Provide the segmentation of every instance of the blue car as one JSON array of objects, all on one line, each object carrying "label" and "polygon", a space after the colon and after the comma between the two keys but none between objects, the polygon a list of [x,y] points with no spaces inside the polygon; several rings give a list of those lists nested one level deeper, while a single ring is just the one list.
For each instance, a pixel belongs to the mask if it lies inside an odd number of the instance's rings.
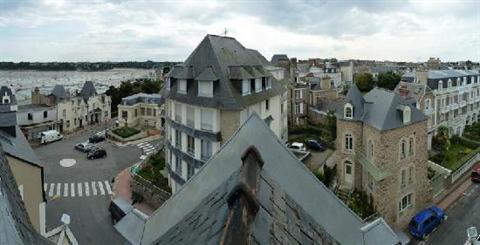
[{"label": "blue car", "polygon": [[326,148],[324,143],[316,140],[310,139],[311,140],[307,140],[306,144],[308,148],[312,149],[313,150],[320,151],[324,151]]},{"label": "blue car", "polygon": [[443,210],[436,206],[431,207],[423,210],[414,216],[411,220],[408,226],[410,234],[414,237],[421,239],[424,239],[428,235],[436,228],[445,220],[447,216]]}]

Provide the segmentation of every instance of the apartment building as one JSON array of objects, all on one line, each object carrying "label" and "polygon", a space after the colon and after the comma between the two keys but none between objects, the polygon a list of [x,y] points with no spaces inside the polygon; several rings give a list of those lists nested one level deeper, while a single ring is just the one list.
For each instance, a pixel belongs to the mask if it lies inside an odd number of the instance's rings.
[{"label": "apartment building", "polygon": [[166,121],[166,160],[169,171],[169,181],[174,193],[215,153],[219,150],[221,145],[225,143],[253,111],[260,115],[282,141],[287,141],[287,111],[286,107],[287,97],[283,71],[273,66],[257,51],[246,48],[233,38],[223,36],[207,35],[195,49],[183,64],[174,66],[166,76],[165,86],[161,93],[165,99]]},{"label": "apartment building", "polygon": [[[38,231],[45,230],[41,223],[41,216],[45,214],[45,197],[43,188],[44,180],[43,167],[39,159],[34,152],[17,124],[16,116],[17,110],[17,105],[15,96],[7,86],[1,86],[0,91],[1,98],[0,105],[0,143],[2,150],[0,150],[0,164],[8,163],[9,170],[5,170],[6,166],[1,169],[5,171],[11,171],[20,195],[20,199],[23,200],[24,206],[29,218],[28,224],[31,225]],[[3,175],[0,182],[9,181],[3,179]]]},{"label": "apartment building", "polygon": [[407,96],[412,93],[417,93],[418,87],[425,87],[418,96],[413,96],[417,103],[419,108],[429,117],[428,124],[428,149],[431,149],[432,137],[437,133],[438,127],[443,126],[447,127],[450,135],[462,135],[466,126],[471,124],[480,120],[480,74],[478,71],[462,70],[417,70],[417,71],[404,74],[402,78],[403,82],[397,86],[396,91],[402,95]]},{"label": "apartment building", "polygon": [[119,125],[121,127],[125,126],[143,128],[148,128],[163,129],[165,121],[164,112],[164,105],[163,107],[164,100],[162,96],[158,94],[151,94],[139,93],[123,98],[121,104],[118,105]]},{"label": "apartment building", "polygon": [[25,105],[19,105],[17,113],[17,122],[28,141],[29,140],[34,141],[38,139],[39,133],[44,131],[51,130],[55,128],[57,123],[57,111],[55,107],[42,104],[34,105],[36,104],[29,104]]},{"label": "apartment building", "polygon": [[57,114],[55,129],[61,132],[69,133],[83,127],[82,126],[108,122],[111,118],[111,97],[104,94],[98,94],[92,81],[86,81],[83,86],[80,92],[69,93],[63,85],[55,85],[51,93],[45,95],[41,93],[36,88],[32,93],[32,104],[44,104],[48,106],[54,106],[56,109],[56,116]]},{"label": "apartment building", "polygon": [[404,227],[415,213],[425,207],[431,200],[430,188],[427,176],[427,163],[428,159],[427,146],[427,118],[414,104],[395,93],[387,90],[375,88],[364,96],[354,84],[346,95],[345,101],[337,111],[337,173],[340,189],[349,191],[354,189],[363,190],[372,195],[375,209],[389,224],[395,227]]}]

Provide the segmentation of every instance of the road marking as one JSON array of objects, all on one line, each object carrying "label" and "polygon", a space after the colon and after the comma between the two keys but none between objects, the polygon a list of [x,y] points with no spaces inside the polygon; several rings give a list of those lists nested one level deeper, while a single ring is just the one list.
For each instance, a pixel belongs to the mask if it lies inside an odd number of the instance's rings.
[{"label": "road marking", "polygon": [[112,194],[112,191],[110,185],[108,181],[104,181],[108,194]]},{"label": "road marking", "polygon": [[61,183],[57,183],[57,189],[56,196],[58,196],[58,198],[61,194]]},{"label": "road marking", "polygon": [[85,190],[85,196],[90,196],[89,187],[88,182],[84,182]]},{"label": "road marking", "polygon": [[44,183],[44,192],[46,192],[48,187],[48,184],[46,183]]},{"label": "road marking", "polygon": [[77,183],[77,187],[78,195],[80,198],[82,195],[82,183],[80,182],[81,183]]},{"label": "road marking", "polygon": [[70,184],[71,188],[71,197],[75,197],[75,183],[72,183]]},{"label": "road marking", "polygon": [[52,183],[50,185],[49,193],[49,197],[52,197],[53,195],[55,185],[56,184]]},{"label": "road marking", "polygon": [[103,187],[103,185],[101,181],[98,181],[99,188],[100,192],[101,195],[105,195],[105,191]]},{"label": "road marking", "polygon": [[98,195],[97,194],[96,183],[95,181],[90,182],[92,183],[92,191],[94,196]]},{"label": "road marking", "polygon": [[67,197],[68,197],[68,188],[69,184],[68,183],[64,183],[64,195],[62,196]]},{"label": "road marking", "polygon": [[139,147],[141,147],[147,144],[149,144],[149,142],[143,142],[136,145]]}]

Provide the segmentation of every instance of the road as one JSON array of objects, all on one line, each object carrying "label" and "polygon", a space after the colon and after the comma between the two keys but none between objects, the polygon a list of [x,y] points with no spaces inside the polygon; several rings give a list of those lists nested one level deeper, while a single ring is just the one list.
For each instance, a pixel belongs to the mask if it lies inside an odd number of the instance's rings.
[{"label": "road", "polygon": [[[61,224],[60,219],[63,213],[70,215],[71,219],[70,227],[80,244],[128,244],[113,227],[111,221],[108,210],[108,205],[110,200],[111,186],[113,177],[122,170],[139,161],[142,150],[138,145],[120,147],[108,142],[99,143],[109,154],[105,159],[86,160],[86,154],[73,149],[74,144],[86,141],[92,132],[81,135],[77,135],[60,141],[36,148],[35,152],[44,164],[45,185],[44,187],[47,198],[46,213],[46,230],[49,231]],[[158,144],[157,140],[150,145]]]},{"label": "road", "polygon": [[480,230],[480,184],[472,184],[455,203],[452,204],[447,211],[448,219],[442,224],[428,238],[425,243],[429,245],[441,245],[464,244],[467,238],[466,231],[468,227],[475,226]]}]

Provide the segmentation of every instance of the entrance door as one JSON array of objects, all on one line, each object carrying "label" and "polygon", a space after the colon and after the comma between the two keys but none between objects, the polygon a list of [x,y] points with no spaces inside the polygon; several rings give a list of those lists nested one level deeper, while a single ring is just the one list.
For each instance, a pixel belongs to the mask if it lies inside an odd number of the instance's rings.
[{"label": "entrance door", "polygon": [[344,166],[345,184],[351,187],[353,182],[353,165],[350,161],[346,161]]}]

